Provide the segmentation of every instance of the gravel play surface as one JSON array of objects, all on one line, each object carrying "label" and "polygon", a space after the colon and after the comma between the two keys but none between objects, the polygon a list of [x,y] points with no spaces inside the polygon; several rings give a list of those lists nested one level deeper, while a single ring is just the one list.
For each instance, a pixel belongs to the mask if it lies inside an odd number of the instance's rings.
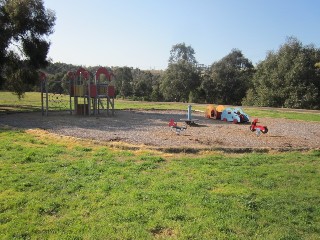
[{"label": "gravel play surface", "polygon": [[[249,129],[250,124],[234,124],[212,119],[205,119],[203,113],[196,112],[192,113],[193,118],[198,119],[196,126],[188,126],[186,130],[178,134],[172,129],[168,125],[170,119],[174,119],[178,124],[178,126],[183,126],[184,122],[180,120],[186,118],[186,111],[161,111],[117,110],[114,116],[108,116],[104,114],[93,116],[81,116],[71,115],[67,112],[50,112],[48,116],[42,116],[41,113],[18,113],[14,114],[0,115],[0,126],[7,126],[25,129],[42,129],[54,134],[94,140],[104,143],[124,142],[137,146],[163,150],[178,149],[206,149],[210,150],[221,149],[244,149],[253,150],[258,149],[277,150],[320,149],[320,123],[316,122],[309,122],[294,120],[266,118],[259,119],[260,125],[265,125],[270,129],[268,133],[257,136],[255,132],[251,132]],[[251,116],[250,120],[254,120]]]}]

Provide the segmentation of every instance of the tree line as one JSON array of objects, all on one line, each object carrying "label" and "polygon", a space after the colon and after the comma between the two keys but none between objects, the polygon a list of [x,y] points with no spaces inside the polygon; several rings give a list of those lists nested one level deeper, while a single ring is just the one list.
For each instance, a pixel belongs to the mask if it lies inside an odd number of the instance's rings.
[{"label": "tree line", "polygon": [[[113,74],[117,97],[149,101],[169,101],[239,105],[248,105],[278,107],[320,109],[320,49],[313,45],[304,45],[296,38],[290,37],[275,51],[270,51],[264,59],[255,66],[239,49],[233,49],[226,56],[206,67],[198,63],[195,57],[195,50],[184,43],[179,43],[173,46],[169,54],[168,65],[165,70],[157,71],[147,71],[130,67],[107,67]],[[79,67],[71,64],[57,63],[51,63],[46,59],[50,44],[46,37],[52,33],[56,18],[54,12],[44,8],[42,0],[0,0],[0,88],[14,91],[18,96],[22,96],[25,91],[38,90],[37,70],[41,69],[47,73],[52,83],[50,87],[52,91],[66,92],[66,72],[75,70]],[[90,72],[94,72],[99,66],[86,68]],[[59,85],[59,81],[63,83]]]},{"label": "tree line", "polygon": [[[264,60],[253,66],[252,62],[238,49],[234,49],[220,60],[215,62],[209,66],[205,67],[197,62],[194,49],[184,43],[175,44],[171,49],[167,69],[160,71],[148,71],[127,67],[108,67],[115,77],[114,81],[117,97],[149,101],[171,101],[201,103],[212,103],[223,104],[280,107],[314,109],[320,109],[320,50],[313,45],[304,46],[298,39],[291,37],[276,51],[269,52]],[[49,64],[46,70],[50,75],[51,79],[62,79],[64,74],[70,70],[74,70],[80,66],[76,66],[60,63]],[[93,73],[99,66],[87,68]]]}]

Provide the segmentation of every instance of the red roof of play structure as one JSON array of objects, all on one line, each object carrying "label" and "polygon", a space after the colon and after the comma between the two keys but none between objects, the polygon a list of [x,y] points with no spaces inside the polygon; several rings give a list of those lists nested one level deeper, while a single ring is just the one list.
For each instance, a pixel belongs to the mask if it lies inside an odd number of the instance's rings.
[{"label": "red roof of play structure", "polygon": [[96,75],[96,79],[98,79],[100,75],[100,74],[104,74],[110,82],[111,78],[111,75],[106,68],[102,67],[101,67],[97,70]]}]

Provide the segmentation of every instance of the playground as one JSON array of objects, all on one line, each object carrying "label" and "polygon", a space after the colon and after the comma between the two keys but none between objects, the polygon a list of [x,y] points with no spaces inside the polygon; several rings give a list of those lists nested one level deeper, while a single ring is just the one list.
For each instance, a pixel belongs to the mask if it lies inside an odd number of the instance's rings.
[{"label": "playground", "polygon": [[168,125],[170,119],[174,119],[178,126],[185,123],[179,119],[186,119],[186,111],[168,110],[115,110],[114,116],[108,115],[106,112],[93,116],[70,115],[67,111],[61,112],[50,112],[49,116],[44,116],[39,112],[9,114],[1,118],[0,123],[1,127],[6,126],[22,129],[38,134],[53,134],[57,136],[65,136],[89,140],[93,140],[97,143],[102,144],[132,148],[145,148],[154,149],[171,152],[195,152],[203,150],[216,150],[240,152],[261,151],[279,151],[298,150],[319,149],[320,143],[320,124],[317,122],[308,122],[297,120],[292,120],[277,118],[259,118],[260,122],[268,126],[269,132],[258,137],[255,133],[250,131],[250,123],[235,124],[218,120],[209,119],[205,118],[203,113],[199,112],[193,112],[192,115],[199,120],[195,126],[188,126],[186,130],[177,135]]},{"label": "playground", "polygon": [[[49,81],[45,73],[40,72],[41,94],[41,112],[29,112],[9,114],[0,118],[0,128],[10,127],[23,129],[36,134],[41,133],[72,137],[87,140],[92,140],[100,144],[140,149],[145,148],[154,149],[169,152],[195,152],[209,150],[218,150],[232,152],[270,151],[281,151],[319,149],[320,145],[320,126],[319,122],[296,120],[290,120],[282,118],[259,117],[259,122],[265,126],[251,126],[251,122],[258,121],[257,116],[249,116],[239,108],[234,109],[229,107],[208,105],[205,112],[191,110],[191,104],[186,111],[178,110],[115,110],[115,89],[113,81],[113,73],[101,66],[95,73],[88,72],[85,68],[80,68],[76,71],[67,73],[64,81]],[[67,94],[52,92],[51,84],[58,84],[60,89],[64,88]],[[64,111],[58,111],[52,107],[63,103],[67,105]],[[62,98],[68,99],[62,102]],[[319,114],[318,110],[315,114]]]}]

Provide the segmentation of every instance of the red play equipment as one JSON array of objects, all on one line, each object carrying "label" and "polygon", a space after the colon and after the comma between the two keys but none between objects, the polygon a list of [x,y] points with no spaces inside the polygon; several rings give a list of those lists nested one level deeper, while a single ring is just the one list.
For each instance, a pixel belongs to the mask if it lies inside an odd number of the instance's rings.
[{"label": "red play equipment", "polygon": [[[115,93],[114,86],[110,84],[111,80],[113,76],[106,68],[101,67],[96,71],[95,75],[91,74],[83,68],[79,68],[75,73],[75,77],[74,81],[71,81],[70,88],[74,90],[70,90],[70,100],[72,96],[74,99],[74,109],[77,114],[89,115],[93,114],[100,113],[100,107],[104,108],[103,100],[106,100],[106,107],[108,114],[111,105],[112,115],[114,114],[114,101]],[[104,82],[101,78],[101,75],[104,75]],[[79,99],[79,98],[82,98],[81,105]]]},{"label": "red play equipment", "polygon": [[[114,106],[115,90],[114,86],[111,81],[114,75],[105,68],[101,67],[93,74],[81,67],[75,72],[69,71],[66,75],[67,80],[68,78],[69,84],[69,89],[70,113],[74,112],[79,115],[95,115],[96,113],[100,113],[100,107],[107,110],[108,116],[110,108],[114,116]],[[48,82],[44,73],[40,72],[41,86],[42,110],[42,114],[48,113]],[[46,109],[44,112],[44,104]]]},{"label": "red play equipment", "polygon": [[181,126],[181,127],[177,125],[177,123],[173,120],[175,119],[170,119],[169,124],[169,126],[170,128],[175,130],[176,134],[178,134],[182,131],[186,130],[187,128],[187,126]]},{"label": "red play equipment", "polygon": [[267,126],[265,126],[257,125],[258,121],[258,119],[254,119],[254,120],[251,124],[250,129],[252,132],[255,131],[262,132],[264,134],[268,132],[268,130]]}]

